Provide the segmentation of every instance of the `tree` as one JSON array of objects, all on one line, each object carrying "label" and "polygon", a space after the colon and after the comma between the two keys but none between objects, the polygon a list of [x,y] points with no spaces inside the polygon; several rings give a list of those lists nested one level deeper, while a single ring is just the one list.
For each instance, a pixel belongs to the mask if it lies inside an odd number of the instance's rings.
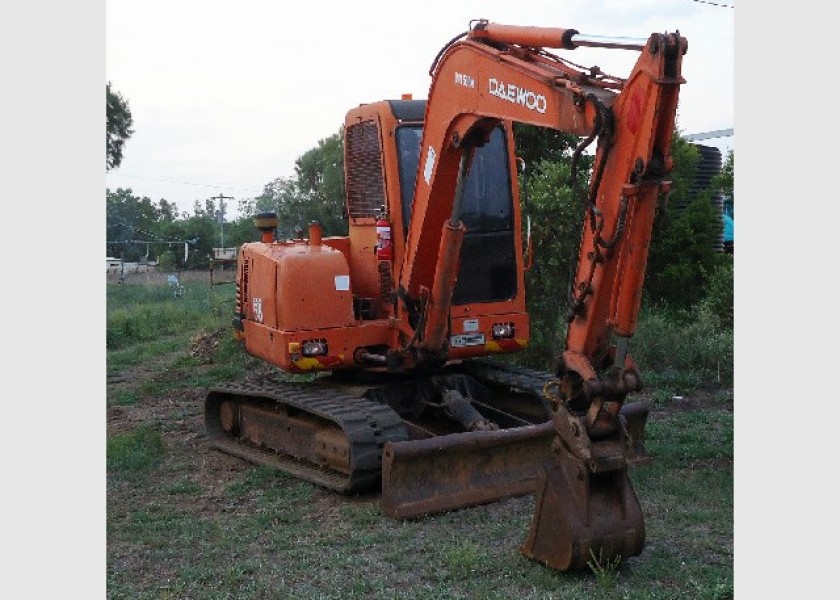
[{"label": "tree", "polygon": [[716,176],[713,181],[713,186],[724,194],[734,198],[734,151],[730,149],[727,154],[726,158],[722,167],[721,173]]},{"label": "tree", "polygon": [[172,247],[180,250],[178,245],[183,240],[190,240],[198,237],[199,233],[190,231],[185,225],[187,221],[187,214],[180,215],[175,204],[162,199],[155,203],[147,197],[135,197],[131,189],[119,188],[115,191],[106,188],[106,221],[108,245],[106,251],[107,255],[121,257],[128,261],[135,261],[146,255],[150,258],[158,257],[166,249]]},{"label": "tree", "polygon": [[[246,229],[238,227],[243,218],[249,220],[255,213],[266,211],[277,212],[279,222],[277,232],[279,238],[293,238],[301,231],[305,232],[312,221],[320,221],[325,235],[348,235],[348,225],[345,212],[344,165],[343,156],[343,131],[319,141],[317,145],[300,156],[295,162],[295,175],[290,178],[279,177],[265,185],[262,194],[250,201],[240,202],[240,212],[242,216],[236,225],[236,231],[240,232]],[[254,231],[253,226],[249,225],[250,231]]]},{"label": "tree", "polygon": [[160,209],[147,197],[135,197],[131,189],[118,188],[116,191],[106,190],[106,215],[107,241],[112,242],[107,250],[109,255],[120,256],[129,261],[135,261],[145,254],[146,246],[136,241],[155,241],[158,236],[158,226],[161,220]]},{"label": "tree", "polygon": [[693,190],[700,152],[691,144],[675,133],[672,143],[672,153],[674,168],[670,175],[673,185],[667,203],[659,207],[655,221],[645,278],[645,295],[650,302],[665,303],[674,307],[689,308],[695,305],[704,297],[708,280],[723,260],[723,255],[715,250],[715,243],[723,229],[722,216],[711,200],[712,189]]},{"label": "tree", "polygon": [[728,152],[721,171],[712,181],[712,186],[725,197],[725,202],[734,213],[734,151],[730,149]]},{"label": "tree", "polygon": [[[556,163],[567,162],[574,149],[578,144],[580,140],[576,135],[553,129],[516,122],[513,125],[517,157],[522,158],[526,164],[526,168],[534,166],[542,160],[548,160]],[[591,163],[591,159],[585,165]]]},{"label": "tree", "polygon": [[[580,240],[585,203],[583,199],[574,195],[572,184],[572,156],[581,139],[572,134],[553,129],[514,122],[513,127],[517,157],[525,161],[525,174],[519,178],[524,224],[526,215],[531,219],[533,266],[525,275],[527,292],[526,299],[531,320],[531,338],[528,352],[520,358],[524,363],[540,368],[553,364],[557,347],[562,347],[569,302],[570,285],[574,276],[573,268]],[[594,157],[583,153],[578,159],[577,172],[578,190],[585,194]]]},{"label": "tree", "polygon": [[177,206],[174,202],[170,202],[162,198],[159,202],[159,209],[160,219],[165,222],[177,220],[180,215]]},{"label": "tree", "polygon": [[325,235],[347,235],[348,225],[345,216],[345,196],[343,146],[343,130],[319,141],[317,147],[311,149],[298,158],[295,166],[296,178],[296,186],[299,193],[303,211],[301,215],[305,221],[300,225],[306,225],[312,220],[321,221]]},{"label": "tree", "polygon": [[188,260],[184,263],[184,268],[195,269],[203,269],[208,268],[213,254],[213,248],[217,247],[220,234],[219,224],[214,212],[206,211],[186,218],[185,220],[178,222],[181,227],[180,232],[183,240],[191,240]]},{"label": "tree", "polygon": [[106,171],[119,167],[122,161],[124,144],[134,132],[132,128],[133,124],[133,118],[128,103],[118,91],[112,91],[110,81],[106,86]]},{"label": "tree", "polygon": [[568,159],[560,161],[542,160],[528,167],[528,174],[521,193],[524,200],[527,196],[528,211],[531,221],[533,266],[526,273],[526,299],[531,322],[531,339],[525,362],[536,368],[554,363],[556,349],[562,347],[569,304],[570,286],[574,276],[574,263],[580,241],[583,207],[579,198],[575,197],[570,184],[571,170]]},{"label": "tree", "polygon": [[[298,184],[296,179],[279,177],[265,185],[262,194],[249,203],[247,212],[241,213],[247,215],[248,219],[259,212],[272,211],[276,213],[278,217],[277,235],[281,238],[295,238],[299,230],[305,231],[308,222],[317,219],[323,223],[323,219],[319,215],[318,206],[300,193]],[[251,224],[251,230],[256,232]]]}]

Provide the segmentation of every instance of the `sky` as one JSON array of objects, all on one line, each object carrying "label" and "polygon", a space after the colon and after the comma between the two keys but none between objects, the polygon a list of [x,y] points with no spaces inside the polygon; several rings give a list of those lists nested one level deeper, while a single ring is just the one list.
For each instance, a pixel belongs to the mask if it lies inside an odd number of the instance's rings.
[{"label": "sky", "polygon": [[[587,34],[647,39],[651,33],[679,31],[690,43],[682,68],[687,82],[681,89],[677,126],[685,135],[734,128],[734,0],[715,4],[686,0],[463,1],[414,3],[370,0],[347,2],[312,0],[292,5],[271,0],[246,0],[238,3],[216,0],[106,0],[106,77],[128,102],[134,121],[134,133],[125,145],[122,165],[105,176],[108,188],[131,188],[135,195],[175,202],[181,210],[192,212],[194,202],[221,195],[241,200],[259,195],[265,185],[276,178],[293,176],[295,160],[322,139],[338,132],[347,110],[359,104],[411,94],[415,98],[425,98],[430,84],[429,66],[445,42],[468,29],[470,22],[479,18],[505,24],[571,28]],[[597,65],[616,77],[628,75],[638,55],[637,51],[583,49],[556,52],[583,66]],[[700,142],[720,147],[723,159],[734,145],[734,135]]]}]

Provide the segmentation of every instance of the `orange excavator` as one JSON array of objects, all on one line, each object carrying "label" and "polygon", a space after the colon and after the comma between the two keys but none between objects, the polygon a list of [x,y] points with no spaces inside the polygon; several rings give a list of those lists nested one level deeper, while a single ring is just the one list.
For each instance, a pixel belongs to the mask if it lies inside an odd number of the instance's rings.
[{"label": "orange excavator", "polygon": [[[628,395],[641,389],[641,375],[627,348],[636,326],[655,209],[669,191],[670,150],[687,41],[677,33],[655,33],[643,40],[586,35],[572,29],[504,25],[481,20],[444,46],[433,62],[428,100],[401,99],[364,104],[347,112],[343,131],[349,236],[325,237],[318,222],[294,239],[276,239],[277,214],[259,213],[254,220],[262,240],[242,245],[238,257],[234,327],[247,352],[291,374],[316,374],[305,382],[278,376],[211,389],[204,404],[207,435],[219,449],[346,494],[381,488],[382,511],[392,518],[415,518],[533,492],[537,508],[522,553],[562,572],[584,568],[591,556],[625,559],[640,554],[646,541],[643,515],[627,471],[643,440],[647,409],[642,403],[624,403]],[[531,370],[493,357],[525,349],[530,338],[524,274],[531,255],[529,234],[524,235],[512,125],[516,122],[556,129],[582,138],[571,159],[575,168],[583,152],[597,139],[589,189],[579,192],[585,206],[578,261],[569,307],[567,340],[554,373]],[[559,55],[583,46],[638,52],[636,64],[626,79],[580,67]]]}]

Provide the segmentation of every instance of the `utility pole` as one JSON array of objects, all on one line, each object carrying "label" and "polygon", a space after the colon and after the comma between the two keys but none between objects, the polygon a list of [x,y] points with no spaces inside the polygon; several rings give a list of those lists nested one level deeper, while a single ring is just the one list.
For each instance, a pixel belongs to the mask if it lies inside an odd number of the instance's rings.
[{"label": "utility pole", "polygon": [[220,206],[218,213],[218,217],[220,225],[221,248],[224,248],[224,231],[223,224],[224,226],[225,208],[225,200],[234,200],[234,197],[230,197],[220,194],[219,196],[211,197],[211,199],[215,200],[219,200]]}]

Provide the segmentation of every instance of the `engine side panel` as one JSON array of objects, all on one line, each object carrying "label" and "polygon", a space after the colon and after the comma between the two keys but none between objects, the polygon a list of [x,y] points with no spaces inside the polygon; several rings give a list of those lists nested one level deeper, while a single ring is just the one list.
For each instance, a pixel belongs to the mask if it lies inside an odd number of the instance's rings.
[{"label": "engine side panel", "polygon": [[326,246],[312,247],[297,245],[276,257],[277,271],[277,296],[278,330],[289,331],[319,329],[354,325],[349,266],[343,254]]}]

